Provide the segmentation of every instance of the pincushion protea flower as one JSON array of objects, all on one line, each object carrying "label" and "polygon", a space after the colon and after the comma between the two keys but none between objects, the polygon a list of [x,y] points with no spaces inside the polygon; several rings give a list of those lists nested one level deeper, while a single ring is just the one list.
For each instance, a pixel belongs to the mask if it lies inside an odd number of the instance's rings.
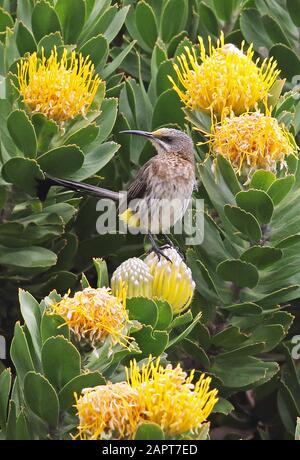
[{"label": "pincushion protea flower", "polygon": [[144,422],[152,422],[158,424],[169,438],[191,433],[196,434],[211,413],[217,401],[217,389],[210,389],[211,378],[202,374],[196,383],[192,383],[194,376],[194,370],[188,375],[184,372],[179,364],[174,368],[170,365],[164,368],[158,358],[154,363],[150,355],[148,362],[140,368],[135,361],[130,361],[130,369],[126,369],[127,381],[114,384],[110,383],[93,388],[84,389],[81,396],[76,398],[76,406],[79,419],[78,434],[74,438],[87,439],[132,439],[139,425]]},{"label": "pincushion protea flower", "polygon": [[154,298],[165,300],[171,305],[174,314],[177,314],[188,308],[192,300],[195,287],[195,283],[192,278],[191,270],[187,266],[178,253],[175,248],[164,249],[164,253],[172,262],[163,257],[159,259],[157,255],[153,252],[148,255],[145,260],[145,264],[149,267],[150,272],[153,277],[152,293]]},{"label": "pincushion protea flower", "polygon": [[109,288],[101,288],[95,289],[91,288],[87,288],[82,291],[77,291],[73,298],[69,294],[65,295],[61,301],[48,307],[47,314],[56,314],[62,316],[77,340],[88,340],[93,346],[103,343],[108,336],[110,336],[113,344],[117,343],[121,345],[126,346],[128,342],[125,332],[128,327],[129,319],[126,310],[125,296],[123,291],[123,299],[115,297],[111,294]]},{"label": "pincushion protea flower", "polygon": [[185,48],[185,53],[178,57],[178,63],[173,65],[179,80],[178,86],[170,76],[174,89],[178,94],[185,106],[193,110],[201,110],[210,112],[221,117],[227,115],[232,111],[237,115],[254,108],[257,103],[266,99],[269,92],[280,72],[277,68],[277,63],[272,58],[259,63],[259,59],[253,61],[253,48],[252,44],[244,54],[244,42],[239,50],[234,44],[224,44],[224,34],[222,33],[216,47],[213,47],[209,36],[209,52],[207,56],[202,38],[199,36],[200,60],[197,56],[195,49]]},{"label": "pincushion protea flower", "polygon": [[36,53],[31,54],[28,59],[22,59],[20,64],[18,64],[18,73],[19,89],[25,103],[31,111],[42,113],[49,118],[58,122],[64,122],[73,118],[79,114],[85,116],[96,94],[101,80],[98,76],[93,77],[94,71],[94,66],[88,57],[84,58],[80,53],[77,57],[75,51],[73,51],[69,60],[67,54],[67,49],[63,50],[61,59],[60,60],[55,46],[47,60],[44,54],[44,50],[42,50],[42,56],[40,60]]},{"label": "pincushion protea flower", "polygon": [[103,385],[92,388],[83,389],[82,395],[78,398],[76,396],[76,404],[79,421],[78,433],[75,438],[94,440],[103,439],[131,439],[136,431],[140,418],[141,411],[140,398],[138,391],[125,382]]},{"label": "pincushion protea flower", "polygon": [[140,368],[135,361],[131,361],[129,372],[127,369],[127,378],[131,386],[139,392],[144,408],[142,417],[146,420],[158,424],[168,436],[177,436],[200,428],[203,422],[207,420],[217,401],[217,389],[209,390],[211,379],[202,374],[197,382],[193,384],[195,370],[188,375],[179,364],[174,368],[169,364],[164,368],[160,363],[159,357],[154,363],[150,355],[148,362]]},{"label": "pincushion protea flower", "polygon": [[295,153],[295,147],[288,132],[285,127],[279,125],[277,120],[268,113],[265,115],[259,112],[246,113],[238,117],[230,117],[226,118],[220,123],[214,125],[210,138],[210,148],[211,152],[224,156],[232,165],[236,171],[240,174],[245,172],[248,173],[258,168],[275,171],[277,163],[284,167],[285,163],[285,157],[291,154]]},{"label": "pincushion protea flower", "polygon": [[143,261],[139,259],[134,257],[127,260],[120,265],[113,274],[111,281],[112,294],[117,295],[126,287],[126,293],[127,298],[142,296],[142,297],[151,298],[152,296],[152,288],[153,278],[147,265]]}]

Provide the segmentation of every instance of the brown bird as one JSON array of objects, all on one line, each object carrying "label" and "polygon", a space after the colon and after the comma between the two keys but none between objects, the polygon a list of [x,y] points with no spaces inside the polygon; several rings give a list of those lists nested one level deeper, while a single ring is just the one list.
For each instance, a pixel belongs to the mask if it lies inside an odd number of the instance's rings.
[{"label": "brown bird", "polygon": [[184,216],[196,182],[195,175],[195,155],[194,146],[191,138],[183,132],[175,129],[167,128],[162,128],[153,132],[135,130],[121,131],[124,133],[143,136],[149,139],[156,149],[157,154],[141,167],[127,189],[126,205],[123,194],[87,184],[55,178],[49,176],[44,181],[40,181],[38,187],[38,195],[41,200],[45,200],[50,186],[57,185],[79,192],[84,192],[97,196],[114,200],[120,202],[120,218],[131,227],[135,227],[148,234],[152,247],[158,256],[164,256],[163,248],[159,248],[152,234],[163,234],[168,246],[173,244],[167,234],[171,227]]}]

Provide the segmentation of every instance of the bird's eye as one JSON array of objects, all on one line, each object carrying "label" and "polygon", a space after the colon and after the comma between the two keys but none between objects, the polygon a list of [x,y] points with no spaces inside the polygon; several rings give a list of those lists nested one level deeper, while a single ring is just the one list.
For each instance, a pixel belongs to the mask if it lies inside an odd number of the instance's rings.
[{"label": "bird's eye", "polygon": [[162,139],[164,142],[171,143],[172,142],[172,138],[169,136],[163,136]]}]

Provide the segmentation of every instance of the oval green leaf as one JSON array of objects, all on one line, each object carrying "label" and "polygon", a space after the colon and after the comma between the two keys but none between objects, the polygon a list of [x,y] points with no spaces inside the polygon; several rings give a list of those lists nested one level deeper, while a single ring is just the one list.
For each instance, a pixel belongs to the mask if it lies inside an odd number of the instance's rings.
[{"label": "oval green leaf", "polygon": [[59,415],[59,403],[57,395],[53,387],[47,379],[42,375],[34,372],[30,372],[25,376],[24,383],[24,394],[26,402],[33,412],[52,427],[56,427]]},{"label": "oval green leaf", "polygon": [[68,340],[61,336],[57,336],[55,337],[51,337],[43,344],[41,358],[42,356],[42,363],[45,375],[54,387],[61,389],[65,385],[71,380],[80,374],[81,364],[81,359],[78,350]]},{"label": "oval green leaf", "polygon": [[12,138],[16,145],[26,157],[31,158],[35,158],[37,151],[37,141],[36,136],[33,125],[24,110],[15,110],[9,115],[7,122],[7,127],[10,134]]},{"label": "oval green leaf", "polygon": [[237,287],[242,288],[248,287],[253,289],[257,284],[259,279],[259,275],[257,270],[255,266],[249,263],[244,262],[238,259],[234,259],[221,262],[217,267],[217,273],[223,280],[228,281],[234,283]]},{"label": "oval green leaf", "polygon": [[80,169],[83,164],[84,160],[84,156],[81,150],[75,145],[69,145],[56,148],[47,152],[38,158],[38,162],[42,170],[53,176],[61,177],[65,178]]},{"label": "oval green leaf", "polygon": [[251,189],[247,191],[243,191],[239,192],[236,196],[236,201],[238,206],[245,211],[253,214],[256,218],[261,224],[265,224],[269,223],[272,217],[274,209],[273,203],[271,199],[266,192],[259,190],[255,190]]},{"label": "oval green leaf", "polygon": [[59,19],[53,7],[45,0],[40,0],[35,6],[32,15],[32,27],[34,35],[37,41],[41,40],[44,36],[57,31],[61,32],[61,28],[60,24]]}]

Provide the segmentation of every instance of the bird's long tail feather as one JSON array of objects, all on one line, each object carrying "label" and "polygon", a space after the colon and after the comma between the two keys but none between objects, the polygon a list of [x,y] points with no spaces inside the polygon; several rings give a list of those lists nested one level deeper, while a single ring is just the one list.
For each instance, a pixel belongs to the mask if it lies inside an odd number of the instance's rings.
[{"label": "bird's long tail feather", "polygon": [[46,179],[38,181],[37,188],[37,195],[41,201],[45,201],[50,188],[53,186],[61,186],[67,189],[72,190],[76,192],[82,192],[99,197],[111,199],[115,201],[119,201],[121,196],[119,192],[115,192],[110,190],[95,186],[75,181],[56,178],[47,175]]}]

